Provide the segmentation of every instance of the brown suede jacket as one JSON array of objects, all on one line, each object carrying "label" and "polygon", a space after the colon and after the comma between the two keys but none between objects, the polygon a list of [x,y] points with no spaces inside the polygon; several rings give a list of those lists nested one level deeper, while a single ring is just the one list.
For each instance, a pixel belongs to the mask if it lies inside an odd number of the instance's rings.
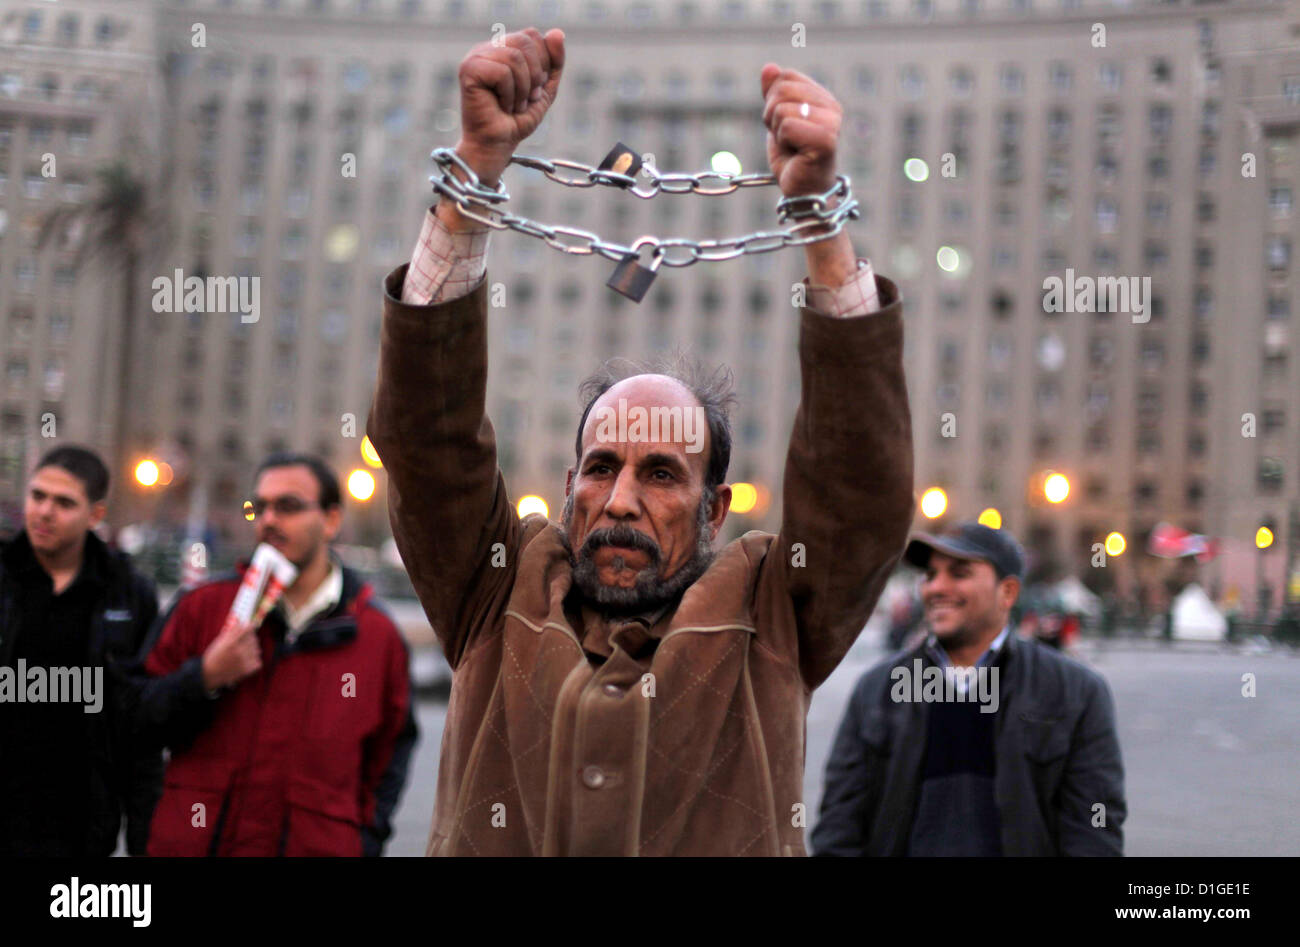
[{"label": "brown suede jacket", "polygon": [[752,530],[724,547],[708,570],[655,623],[605,620],[571,596],[571,562],[559,527],[538,515],[518,519],[497,466],[493,428],[485,412],[487,377],[487,277],[466,296],[425,307],[400,302],[405,265],[386,278],[379,375],[367,429],[388,473],[390,516],[397,547],[455,674],[443,738],[429,855],[803,855],[807,800],[803,799],[806,712],[812,690],[830,674],[857,638],[904,546],[914,508],[911,428],[902,362],[901,298],[894,283],[877,275],[881,311],[839,320],[805,308],[801,313],[802,398],[794,421],[784,478],[782,527],[777,535]]}]

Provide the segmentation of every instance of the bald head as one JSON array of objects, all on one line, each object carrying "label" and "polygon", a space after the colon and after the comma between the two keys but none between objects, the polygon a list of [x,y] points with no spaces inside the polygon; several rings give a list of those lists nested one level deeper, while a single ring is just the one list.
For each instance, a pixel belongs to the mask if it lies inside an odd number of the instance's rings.
[{"label": "bald head", "polygon": [[683,446],[686,454],[699,463],[701,476],[705,478],[710,446],[706,411],[701,402],[684,382],[663,374],[647,373],[630,377],[617,382],[594,401],[586,415],[581,433],[579,456],[587,451],[594,442],[609,443],[620,441],[651,443],[665,449],[673,443]]}]

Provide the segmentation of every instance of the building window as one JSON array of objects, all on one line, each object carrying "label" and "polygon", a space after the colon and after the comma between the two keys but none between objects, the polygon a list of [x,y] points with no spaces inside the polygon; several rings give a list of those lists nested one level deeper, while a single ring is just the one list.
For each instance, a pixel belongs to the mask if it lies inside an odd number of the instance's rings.
[{"label": "building window", "polygon": [[1062,142],[1069,137],[1071,123],[1070,112],[1061,108],[1054,108],[1048,114],[1048,130],[1049,136],[1053,142]]},{"label": "building window", "polygon": [[899,79],[900,92],[906,99],[915,99],[924,94],[924,76],[921,70],[913,65],[907,65],[901,69]]},{"label": "building window", "polygon": [[1271,268],[1277,270],[1285,269],[1289,266],[1291,246],[1289,238],[1281,236],[1271,236],[1267,243],[1266,253],[1267,265]]},{"label": "building window", "polygon": [[1148,222],[1154,225],[1162,225],[1167,222],[1169,215],[1169,201],[1162,195],[1150,195],[1147,200],[1146,213]]},{"label": "building window", "polygon": [[1122,70],[1119,64],[1112,62],[1102,62],[1098,68],[1098,80],[1104,91],[1114,93],[1120,90],[1122,82]]},{"label": "building window", "polygon": [[1096,164],[1096,174],[1104,182],[1112,181],[1117,177],[1119,169],[1118,160],[1114,154],[1107,150],[1103,150],[1098,153]]},{"label": "building window", "polygon": [[1144,428],[1139,431],[1137,439],[1137,449],[1140,454],[1147,455],[1159,453],[1161,442],[1159,431],[1152,428]]},{"label": "building window", "polygon": [[1103,369],[1109,366],[1113,360],[1114,344],[1110,339],[1104,336],[1096,336],[1091,339],[1089,350],[1090,365],[1096,369]]},{"label": "building window", "polygon": [[1280,491],[1284,481],[1284,467],[1280,459],[1270,457],[1260,458],[1257,469],[1257,483],[1260,491],[1271,493]]},{"label": "building window", "polygon": [[950,73],[950,89],[954,95],[967,96],[973,91],[975,82],[973,73],[969,68],[962,66],[957,66]]},{"label": "building window", "polygon": [[1288,187],[1272,187],[1269,193],[1269,202],[1271,211],[1275,217],[1285,217],[1290,215],[1292,208],[1292,190]]},{"label": "building window", "polygon": [[1114,200],[1107,196],[1101,196],[1097,198],[1095,207],[1096,227],[1100,233],[1113,233],[1118,227],[1118,208]]},{"label": "building window", "polygon": [[1168,137],[1171,131],[1173,115],[1171,107],[1165,104],[1157,104],[1150,106],[1148,114],[1150,135],[1154,138],[1164,139]]},{"label": "building window", "polygon": [[1140,357],[1142,366],[1145,370],[1154,372],[1163,367],[1165,359],[1164,345],[1157,339],[1144,339],[1141,346]]},{"label": "building window", "polygon": [[1072,83],[1072,72],[1070,66],[1063,62],[1056,61],[1049,64],[1049,83],[1053,91],[1060,92],[1066,92],[1070,90]]},{"label": "building window", "polygon": [[1024,90],[1024,73],[1017,65],[1006,64],[1001,67],[999,78],[1001,91],[1005,94],[1012,95],[1020,95]]},{"label": "building window", "polygon": [[1172,67],[1169,61],[1161,56],[1152,60],[1151,67],[1151,71],[1152,81],[1158,84],[1166,84],[1172,81]]},{"label": "building window", "polygon": [[1199,287],[1195,290],[1194,297],[1194,312],[1198,321],[1208,321],[1212,313],[1212,293],[1207,287]]}]

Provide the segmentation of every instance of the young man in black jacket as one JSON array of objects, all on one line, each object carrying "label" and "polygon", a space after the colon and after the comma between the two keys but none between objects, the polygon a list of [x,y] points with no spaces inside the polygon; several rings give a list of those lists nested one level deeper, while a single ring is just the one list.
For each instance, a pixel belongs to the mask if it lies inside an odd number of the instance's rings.
[{"label": "young man in black jacket", "polygon": [[1008,619],[1019,592],[1024,560],[1018,543],[1005,531],[967,522],[944,536],[919,535],[908,544],[904,559],[927,572],[921,592],[930,635],[914,649],[889,658],[866,673],[855,687],[828,761],[820,817],[811,839],[815,855],[878,856],[1120,855],[1126,805],[1113,699],[1102,676],[1054,650],[1014,635]]},{"label": "young man in black jacket", "polygon": [[125,555],[112,551],[91,531],[104,517],[109,475],[101,459],[86,449],[71,446],[55,448],[41,459],[27,486],[23,530],[0,547],[0,856],[111,856],[125,816],[128,852],[143,855],[153,808],[161,791],[162,763],[161,752],[144,750],[132,737],[133,689],[125,683],[122,670],[140,648],[158,611],[154,584],[136,573]]}]

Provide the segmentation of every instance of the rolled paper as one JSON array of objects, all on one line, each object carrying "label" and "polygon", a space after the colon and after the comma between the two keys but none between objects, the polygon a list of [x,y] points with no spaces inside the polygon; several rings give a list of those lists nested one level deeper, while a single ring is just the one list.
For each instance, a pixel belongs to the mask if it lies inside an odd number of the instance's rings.
[{"label": "rolled paper", "polygon": [[298,570],[285,556],[269,544],[261,543],[255,550],[222,628],[223,633],[245,625],[258,627],[289,585],[296,579]]}]

